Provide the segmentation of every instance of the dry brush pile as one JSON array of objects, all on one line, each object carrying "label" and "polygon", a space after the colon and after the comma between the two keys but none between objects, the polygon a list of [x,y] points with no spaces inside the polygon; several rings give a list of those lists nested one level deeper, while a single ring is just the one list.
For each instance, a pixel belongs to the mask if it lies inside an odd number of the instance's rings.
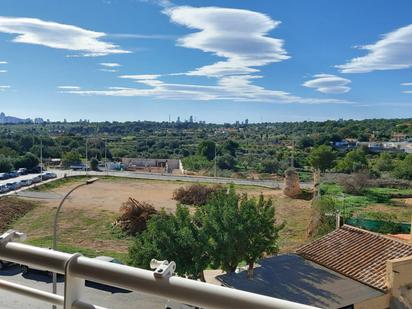
[{"label": "dry brush pile", "polygon": [[198,184],[194,184],[189,186],[179,188],[174,191],[173,195],[173,199],[185,205],[201,206],[206,204],[212,196],[212,195],[223,188],[221,185],[209,186]]},{"label": "dry brush pile", "polygon": [[145,230],[147,226],[147,221],[154,215],[158,213],[152,205],[146,202],[140,202],[135,199],[130,197],[127,202],[123,203],[122,207],[120,209],[121,214],[114,224],[114,226],[119,227],[122,231],[128,235],[134,236]]}]

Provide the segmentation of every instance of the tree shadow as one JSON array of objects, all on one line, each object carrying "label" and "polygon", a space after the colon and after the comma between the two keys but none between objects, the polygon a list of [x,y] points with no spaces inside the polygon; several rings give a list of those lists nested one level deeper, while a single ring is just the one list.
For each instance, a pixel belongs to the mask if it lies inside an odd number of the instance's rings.
[{"label": "tree shadow", "polygon": [[248,279],[246,271],[238,273],[226,274],[218,276],[217,279],[227,285],[234,288],[268,296],[320,307],[341,307],[363,298],[364,299],[381,295],[380,292],[309,261],[295,254],[286,254],[263,259],[260,263],[261,267],[255,268],[253,279]]},{"label": "tree shadow", "polygon": [[86,284],[85,284],[87,287],[105,291],[113,294],[120,293],[131,293],[131,291],[116,287],[98,283],[89,281],[86,281]]}]

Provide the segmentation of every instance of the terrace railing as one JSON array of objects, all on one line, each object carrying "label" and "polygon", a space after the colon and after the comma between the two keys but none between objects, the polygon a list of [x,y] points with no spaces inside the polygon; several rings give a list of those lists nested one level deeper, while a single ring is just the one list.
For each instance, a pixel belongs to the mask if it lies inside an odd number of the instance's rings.
[{"label": "terrace railing", "polygon": [[[172,271],[168,276],[167,264],[161,264],[159,268],[154,271],[147,270],[111,263],[85,257],[79,254],[70,254],[28,245],[13,241],[23,235],[14,231],[9,231],[0,237],[0,259],[42,270],[64,274],[64,295],[58,295],[0,279],[0,289],[39,300],[68,309],[103,309],[105,308],[82,301],[82,292],[85,286],[85,280],[91,281],[133,291],[162,297],[166,299],[172,299],[178,302],[204,308],[266,309],[270,308],[289,309],[309,309],[314,307],[220,286],[209,284],[172,275]],[[165,269],[165,275],[161,274]]]}]

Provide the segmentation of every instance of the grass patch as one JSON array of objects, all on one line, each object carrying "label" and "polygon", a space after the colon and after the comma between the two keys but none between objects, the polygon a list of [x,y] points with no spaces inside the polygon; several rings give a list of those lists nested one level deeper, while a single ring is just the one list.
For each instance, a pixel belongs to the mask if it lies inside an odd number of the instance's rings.
[{"label": "grass patch", "polygon": [[[132,242],[132,238],[125,236],[112,227],[112,223],[118,215],[107,210],[85,209],[72,209],[68,208],[63,210],[59,219],[58,240],[59,246],[59,250],[71,253],[78,252],[91,257],[102,255],[107,255],[115,257],[125,262],[129,246]],[[14,222],[13,227],[15,229],[27,233],[28,238],[27,243],[38,246],[45,247],[51,247],[52,243],[52,229],[55,211],[56,209],[41,205],[29,212],[23,217]]]},{"label": "grass patch", "polygon": [[[58,250],[63,252],[70,253],[80,253],[85,256],[91,258],[99,256],[110,256],[115,258],[121,261],[126,264],[128,256],[128,253],[112,251],[94,249],[90,248],[80,247],[78,246],[59,243],[58,246]],[[52,245],[52,238],[53,237],[49,236],[42,237],[33,239],[28,239],[25,243],[35,246],[46,248],[50,248]]]},{"label": "grass patch", "polygon": [[14,222],[35,208],[39,204],[35,202],[22,200],[15,197],[2,197],[0,200],[0,232],[4,231],[11,227]]}]

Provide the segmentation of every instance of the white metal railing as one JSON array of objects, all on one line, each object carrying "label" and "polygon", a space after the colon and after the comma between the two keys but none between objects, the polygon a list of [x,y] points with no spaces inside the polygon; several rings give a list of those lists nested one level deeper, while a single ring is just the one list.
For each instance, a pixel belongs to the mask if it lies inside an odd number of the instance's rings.
[{"label": "white metal railing", "polygon": [[7,235],[0,236],[0,259],[7,261],[29,266],[33,268],[64,274],[64,296],[58,295],[6,281],[0,279],[0,289],[30,297],[69,309],[104,309],[104,308],[82,302],[82,291],[87,280],[116,287],[175,300],[179,302],[205,308],[227,308],[248,309],[252,308],[261,309],[271,308],[294,309],[309,309],[313,307],[292,302],[210,284],[175,276],[162,276],[158,273],[142,269],[102,261],[85,257],[79,254],[70,254],[32,246],[13,241],[13,236],[17,233],[9,231]]}]

